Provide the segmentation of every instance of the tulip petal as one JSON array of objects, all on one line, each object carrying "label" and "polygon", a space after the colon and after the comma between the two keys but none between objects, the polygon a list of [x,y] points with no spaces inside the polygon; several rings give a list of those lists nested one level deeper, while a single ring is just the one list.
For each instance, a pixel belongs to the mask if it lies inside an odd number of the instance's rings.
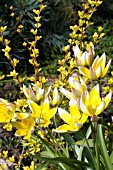
[{"label": "tulip petal", "polygon": [[23,83],[23,91],[25,95],[28,99],[30,99],[28,87],[27,89],[26,87]]},{"label": "tulip petal", "polygon": [[58,108],[58,112],[62,120],[67,123],[70,124],[70,122],[72,118],[70,114],[68,112],[61,108]]},{"label": "tulip petal", "polygon": [[6,107],[10,109],[10,110],[14,112],[16,108],[16,105],[11,103],[7,103]]},{"label": "tulip petal", "polygon": [[70,131],[68,130],[73,130],[73,129],[70,125],[64,124],[60,126],[54,130],[55,132],[64,133]]},{"label": "tulip petal", "polygon": [[23,86],[23,91],[25,95],[27,98],[28,99],[32,100],[36,100],[36,98],[35,94],[32,89],[30,85],[29,88],[25,88],[27,87],[24,85]]},{"label": "tulip petal", "polygon": [[90,67],[90,75],[92,80],[97,80],[96,72],[95,71],[93,67]]},{"label": "tulip petal", "polygon": [[80,58],[81,64],[82,66],[86,66],[87,64],[86,57],[88,54],[88,52],[84,52],[81,56]]},{"label": "tulip petal", "polygon": [[38,93],[36,90],[36,98],[38,101],[43,97],[44,93],[44,89],[39,88],[39,89]]},{"label": "tulip petal", "polygon": [[101,103],[97,108],[95,112],[95,115],[98,115],[104,111],[105,107],[105,102],[103,100]]},{"label": "tulip petal", "polygon": [[74,99],[75,98],[73,94],[64,88],[62,87],[59,88],[59,89],[64,95],[65,96],[70,100],[70,99]]},{"label": "tulip petal", "polygon": [[46,116],[49,111],[49,104],[48,103],[44,103],[43,102],[42,107],[40,105],[41,109],[43,109],[41,111],[43,115],[45,114]]},{"label": "tulip petal", "polygon": [[89,99],[90,104],[94,109],[100,105],[101,101],[99,89],[99,85],[98,84],[91,90],[90,94]]},{"label": "tulip petal", "polygon": [[92,64],[94,57],[94,53],[91,47],[90,46],[88,53],[88,55],[86,55],[86,61],[88,66],[90,67]]},{"label": "tulip petal", "polygon": [[51,99],[50,97],[51,101],[52,106],[59,105],[60,101],[60,96],[56,87],[55,87],[53,91],[52,97]]},{"label": "tulip petal", "polygon": [[8,101],[2,98],[0,98],[0,105],[1,103],[4,104],[8,104]]},{"label": "tulip petal", "polygon": [[[92,114],[92,112],[91,114],[87,108],[88,107],[84,104],[83,100],[83,96],[81,96],[80,101],[80,110],[87,115],[91,116]],[[87,100],[87,99],[86,98],[86,100]]]},{"label": "tulip petal", "polygon": [[111,90],[103,100],[105,101],[105,107],[106,109],[111,99],[112,95],[112,91]]},{"label": "tulip petal", "polygon": [[59,99],[59,96],[57,88],[55,87],[53,91],[53,97],[52,95],[53,99],[52,104],[54,105],[58,103]]},{"label": "tulip petal", "polygon": [[32,117],[41,118],[42,109],[41,106],[40,106],[33,101],[32,100],[28,100],[28,103],[30,108],[32,112],[31,116],[32,114]]},{"label": "tulip petal", "polygon": [[11,123],[15,128],[19,129],[23,129],[27,128],[26,125],[21,122],[15,121],[16,122],[11,122]]},{"label": "tulip petal", "polygon": [[92,64],[92,67],[95,71],[97,67],[97,63],[99,59],[99,58],[98,54],[97,56],[94,60]]},{"label": "tulip petal", "polygon": [[21,122],[27,127],[25,128],[30,128],[34,127],[35,123],[35,120],[37,120],[33,117],[30,116],[25,119],[21,120]]},{"label": "tulip petal", "polygon": [[82,92],[79,91],[79,90],[72,88],[72,93],[74,96],[75,101],[78,97],[80,97]]},{"label": "tulip petal", "polygon": [[16,131],[15,135],[18,136],[25,136],[29,134],[30,134],[30,130],[26,129],[20,129],[16,130]]},{"label": "tulip petal", "polygon": [[10,120],[14,118],[14,112],[12,111],[8,108],[7,108],[6,104],[2,103],[0,103],[0,123],[8,122],[12,121]]},{"label": "tulip petal", "polygon": [[81,117],[80,121],[82,124],[86,122],[87,121],[88,115],[87,115],[83,113]]},{"label": "tulip petal", "polygon": [[74,46],[73,45],[74,56],[78,58],[79,60],[80,56],[80,50],[78,46],[78,45]]},{"label": "tulip petal", "polygon": [[71,88],[74,88],[78,90],[78,88],[81,92],[82,89],[81,84],[72,77],[69,77],[69,83]]},{"label": "tulip petal", "polygon": [[103,78],[106,74],[109,68],[111,63],[111,58],[108,63],[104,69],[102,73],[101,78]]},{"label": "tulip petal", "polygon": [[97,67],[96,71],[95,69],[96,75],[97,78],[101,77],[102,73],[102,66],[98,66],[100,67]]},{"label": "tulip petal", "polygon": [[87,87],[83,79],[80,77],[80,82],[84,91],[88,90],[87,89]]},{"label": "tulip petal", "polygon": [[87,78],[91,79],[90,73],[89,69],[88,69],[85,67],[79,67],[79,70],[80,74],[81,74],[87,77]]},{"label": "tulip petal", "polygon": [[70,113],[72,117],[73,121],[74,121],[78,122],[81,116],[81,115],[76,102],[74,100],[70,100],[69,104],[70,106]]},{"label": "tulip petal", "polygon": [[46,114],[47,116],[48,121],[49,120],[56,114],[57,110],[57,108],[53,108],[49,110],[50,111]]},{"label": "tulip petal", "polygon": [[102,68],[102,72],[104,70],[106,61],[106,56],[105,51],[99,59],[96,66],[96,70],[100,65]]},{"label": "tulip petal", "polygon": [[16,113],[15,116],[16,114],[16,119],[20,119],[19,120],[27,118],[29,115],[29,113],[24,113],[26,112],[22,113]]}]

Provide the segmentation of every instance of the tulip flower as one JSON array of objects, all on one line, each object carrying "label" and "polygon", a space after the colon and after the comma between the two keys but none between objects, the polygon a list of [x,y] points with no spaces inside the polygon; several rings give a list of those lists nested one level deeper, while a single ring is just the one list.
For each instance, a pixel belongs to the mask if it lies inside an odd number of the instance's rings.
[{"label": "tulip flower", "polygon": [[31,87],[30,85],[29,88],[25,88],[27,87],[24,85],[23,86],[23,91],[25,95],[27,98],[28,99],[35,101],[38,100],[38,101],[43,98],[44,93],[44,89],[39,88],[38,86],[35,86],[36,90],[36,95],[34,92]]},{"label": "tulip flower", "polygon": [[27,99],[36,100],[36,97],[34,92],[31,87],[30,85],[29,88],[25,88],[27,87],[24,85],[23,86],[23,91],[25,95],[27,98]]},{"label": "tulip flower", "polygon": [[80,76],[78,80],[74,80],[76,79],[73,77],[69,77],[69,84],[71,88],[71,90],[72,92],[69,91],[62,87],[59,88],[59,90],[64,94],[62,95],[66,96],[69,100],[74,99],[76,100],[79,96],[80,97],[82,92],[87,90],[87,87],[83,79],[82,79]]},{"label": "tulip flower", "polygon": [[89,116],[93,116],[96,115],[96,116],[102,113],[107,107],[111,99],[112,94],[111,90],[108,95],[107,93],[107,96],[103,98],[100,97],[99,87],[98,83],[90,92],[90,93],[87,91],[83,92],[80,98],[79,105],[81,111],[84,112],[85,112],[85,114]]},{"label": "tulip flower", "polygon": [[56,87],[55,87],[53,91],[52,92],[52,98],[50,95],[50,102],[53,107],[56,106],[58,106],[59,105],[61,100],[60,97],[60,96]]},{"label": "tulip flower", "polygon": [[81,97],[80,96],[82,92],[87,90],[87,88],[86,84],[82,78],[80,76],[78,80],[75,80],[74,77],[69,77],[69,84],[72,90],[72,92],[75,98]]},{"label": "tulip flower", "polygon": [[97,80],[99,78],[103,78],[106,74],[109,68],[111,62],[111,58],[109,61],[107,65],[105,67],[106,61],[106,55],[104,52],[103,54],[99,59],[99,56],[96,57],[90,68],[91,69],[89,69],[85,67],[79,67],[79,70],[80,74],[81,74],[86,77],[92,80]]},{"label": "tulip flower", "polygon": [[26,118],[29,117],[30,113],[24,112],[19,112],[21,113],[18,112],[14,114],[14,119],[18,119],[21,120]]},{"label": "tulip flower", "polygon": [[73,47],[74,54],[77,65],[82,66],[91,66],[92,63],[94,58],[94,52],[90,46],[88,53],[87,51],[82,54],[81,53],[81,52],[78,46],[77,45]]},{"label": "tulip flower", "polygon": [[28,100],[38,101],[42,100],[42,99],[47,97],[50,92],[51,88],[51,86],[49,86],[47,91],[45,91],[45,89],[39,87],[35,84],[32,84],[34,89],[34,91],[30,85],[29,88],[25,88],[27,87],[24,85],[23,86],[23,91]]},{"label": "tulip flower", "polygon": [[69,100],[74,99],[75,99],[75,97],[73,93],[67,90],[61,86],[62,87],[59,87],[60,92],[62,92],[64,96],[66,96]]},{"label": "tulip flower", "polygon": [[15,106],[14,104],[10,103],[7,102],[9,101],[2,99],[0,99],[0,123],[4,123],[9,122],[14,118]]},{"label": "tulip flower", "polygon": [[61,119],[66,123],[60,126],[56,129],[55,128],[55,132],[63,133],[67,132],[71,132],[78,131],[83,125],[83,123],[85,123],[87,119],[88,116],[87,115],[83,113],[81,114],[79,110],[77,105],[76,104],[74,100],[70,100],[70,113],[69,113],[63,109],[62,108],[58,108],[58,111],[59,115],[61,118]]},{"label": "tulip flower", "polygon": [[50,120],[55,114],[57,110],[57,107],[55,108],[50,109],[49,102],[48,98],[47,97],[44,101],[44,103],[43,103],[40,105],[39,105],[33,101],[32,100],[28,100],[28,103],[31,110],[32,111],[31,116],[37,118],[37,123],[39,123],[39,125],[46,127],[50,124]]},{"label": "tulip flower", "polygon": [[18,136],[24,136],[24,139],[26,139],[30,138],[31,134],[32,131],[35,125],[36,121],[37,120],[33,117],[30,116],[25,119],[22,119],[20,122],[16,121],[10,123],[16,128],[17,128],[15,135]]}]

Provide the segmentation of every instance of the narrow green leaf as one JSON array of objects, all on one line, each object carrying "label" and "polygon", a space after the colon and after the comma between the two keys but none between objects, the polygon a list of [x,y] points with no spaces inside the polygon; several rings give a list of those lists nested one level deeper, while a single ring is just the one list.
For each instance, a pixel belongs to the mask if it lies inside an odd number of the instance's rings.
[{"label": "narrow green leaf", "polygon": [[85,139],[81,140],[80,140],[74,143],[77,145],[88,147],[87,144],[88,141],[89,146],[92,147],[93,147],[93,139],[87,139],[87,142],[86,141]]},{"label": "narrow green leaf", "polygon": [[77,160],[80,160],[81,162],[82,159],[84,147],[82,145],[79,150],[79,154]]},{"label": "narrow green leaf", "polygon": [[113,150],[110,156],[110,159],[113,164]]},{"label": "narrow green leaf", "polygon": [[36,155],[33,157],[38,159],[49,163],[49,162],[52,163],[65,163],[65,164],[74,168],[77,167],[78,169],[76,170],[79,170],[79,166],[80,168],[81,170],[81,167],[87,167],[91,168],[89,167],[94,168],[94,166],[92,164],[81,161],[75,159],[63,157],[53,158],[49,158],[41,157]]},{"label": "narrow green leaf", "polygon": [[98,126],[98,135],[99,133],[98,137],[100,150],[102,156],[104,160],[105,164],[106,168],[105,166],[106,170],[113,170],[113,165],[112,164],[109,156],[107,150],[104,139],[102,130],[102,126],[100,123]]},{"label": "narrow green leaf", "polygon": [[41,170],[49,165],[49,163],[47,162],[43,162],[42,164],[41,162],[41,166],[40,164],[38,168],[35,169],[37,170]]},{"label": "narrow green leaf", "polygon": [[[83,155],[82,159],[85,160],[89,161],[87,162],[93,165],[95,168],[95,163],[93,158],[88,147],[84,147],[83,153],[82,157]],[[95,169],[94,167],[93,169]]]},{"label": "narrow green leaf", "polygon": [[45,157],[53,158],[55,156],[49,151],[43,151],[39,154],[41,154],[41,156],[47,156]]},{"label": "narrow green leaf", "polygon": [[69,145],[72,149],[75,155],[76,156],[77,156],[76,149],[76,147],[74,139],[67,133],[63,133],[61,134],[65,140]]},{"label": "narrow green leaf", "polygon": [[92,126],[89,126],[87,131],[86,134],[86,139],[88,139],[92,132],[91,127]]}]

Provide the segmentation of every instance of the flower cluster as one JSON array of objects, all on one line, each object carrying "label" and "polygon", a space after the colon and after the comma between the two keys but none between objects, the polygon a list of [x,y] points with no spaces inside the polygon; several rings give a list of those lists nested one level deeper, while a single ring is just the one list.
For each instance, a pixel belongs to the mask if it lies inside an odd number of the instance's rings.
[{"label": "flower cluster", "polygon": [[[57,132],[78,131],[88,119],[88,117],[91,117],[93,122],[98,120],[98,115],[102,113],[107,107],[111,99],[112,91],[111,91],[105,96],[101,97],[101,88],[98,84],[90,90],[88,90],[87,84],[86,80],[79,75],[75,74],[69,77],[69,81],[70,91],[60,85],[59,89],[59,93],[57,88],[52,89],[50,85],[48,89],[38,87],[36,84],[31,84],[34,86],[27,88],[23,84],[23,91],[27,99],[22,101],[18,101],[13,104],[6,101],[2,99],[1,100],[0,106],[2,110],[2,116],[0,120],[3,123],[10,123],[13,127],[17,128],[16,135],[20,136],[24,136],[25,140],[31,136],[31,132],[35,129],[35,126],[38,126],[38,128],[44,127],[45,128],[51,124],[50,120],[54,117],[58,109],[58,113],[60,117],[65,123],[54,130]],[[77,62],[81,64],[78,66],[79,72],[82,75],[88,77],[86,78],[93,81],[103,78],[106,74],[110,65],[111,61],[110,59],[106,67],[105,68],[106,57],[105,52],[99,59],[98,55],[93,61],[92,56],[93,54],[86,52],[80,55],[80,51],[78,46],[74,47],[75,61],[77,57]],[[61,93],[69,99],[70,113],[60,107],[59,107],[63,99]],[[88,71],[87,63],[91,63]],[[84,62],[83,67],[81,61],[88,61],[86,63]],[[8,129],[9,126],[4,125]],[[22,107],[22,102],[25,107]]]}]

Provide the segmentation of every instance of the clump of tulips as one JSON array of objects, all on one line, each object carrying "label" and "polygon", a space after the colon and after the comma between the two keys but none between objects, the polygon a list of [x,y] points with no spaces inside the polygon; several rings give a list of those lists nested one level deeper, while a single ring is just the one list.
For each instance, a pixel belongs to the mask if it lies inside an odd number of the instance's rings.
[{"label": "clump of tulips", "polygon": [[[112,94],[111,89],[107,95],[103,95],[102,88],[102,84],[101,79],[106,75],[110,65],[111,59],[106,66],[106,56],[105,52],[101,57],[94,57],[94,54],[89,51],[82,53],[77,45],[74,49],[75,60],[77,61],[78,72],[75,73],[70,76],[69,79],[68,89],[61,86],[57,88],[50,85],[48,88],[42,88],[35,84],[32,84],[32,86],[27,87],[23,84],[23,91],[25,95],[26,99],[19,99],[13,103],[10,103],[4,99],[0,99],[0,106],[1,110],[0,123],[3,123],[3,128],[4,128],[10,131],[14,128],[16,128],[15,136],[23,136],[25,140],[36,139],[34,140],[40,139],[41,142],[45,147],[42,148],[49,154],[41,156],[36,156],[35,159],[43,160],[46,163],[57,163],[61,167],[67,170],[70,166],[69,161],[73,164],[73,168],[81,168],[86,167],[99,170],[103,168],[111,170],[112,166],[112,161],[109,155],[112,155],[112,151],[108,149],[104,137],[106,128],[109,134],[109,131],[113,131],[112,127],[105,122],[104,123],[103,114],[105,110],[108,106],[111,100]],[[46,138],[42,137],[37,131],[43,131]],[[71,149],[74,155],[72,160],[70,153]],[[68,99],[67,108],[63,105]],[[82,134],[82,138],[80,137],[76,137],[76,132],[78,136]],[[87,149],[89,156],[86,153],[86,149]],[[91,159],[87,159],[90,155]],[[50,140],[51,144],[47,142]],[[108,136],[105,138],[108,139]],[[42,153],[44,152],[42,149]]]}]

